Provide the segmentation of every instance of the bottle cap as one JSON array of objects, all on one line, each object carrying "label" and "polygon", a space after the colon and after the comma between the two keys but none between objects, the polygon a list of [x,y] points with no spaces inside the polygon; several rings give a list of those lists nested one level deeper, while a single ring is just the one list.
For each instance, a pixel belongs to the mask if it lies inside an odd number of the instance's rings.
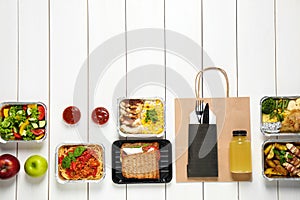
[{"label": "bottle cap", "polygon": [[245,130],[236,130],[234,131],[233,132],[233,136],[246,136],[247,135],[247,131]]}]

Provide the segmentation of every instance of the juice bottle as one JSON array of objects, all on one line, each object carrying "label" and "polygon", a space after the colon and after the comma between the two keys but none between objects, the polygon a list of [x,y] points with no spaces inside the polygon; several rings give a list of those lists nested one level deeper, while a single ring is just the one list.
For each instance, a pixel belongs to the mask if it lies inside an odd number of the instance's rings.
[{"label": "juice bottle", "polygon": [[232,139],[230,143],[230,171],[233,173],[250,173],[252,172],[251,149],[251,144],[250,142],[247,138],[247,131],[243,130],[235,130],[237,131],[233,131],[233,135]]}]

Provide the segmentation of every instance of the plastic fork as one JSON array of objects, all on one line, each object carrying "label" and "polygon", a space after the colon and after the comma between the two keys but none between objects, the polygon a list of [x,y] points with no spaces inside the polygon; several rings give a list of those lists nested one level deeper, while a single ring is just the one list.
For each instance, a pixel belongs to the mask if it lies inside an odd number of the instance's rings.
[{"label": "plastic fork", "polygon": [[202,100],[196,100],[195,110],[196,116],[197,114],[198,121],[201,125],[202,123],[202,118],[204,111],[204,106],[203,102],[205,101]]}]

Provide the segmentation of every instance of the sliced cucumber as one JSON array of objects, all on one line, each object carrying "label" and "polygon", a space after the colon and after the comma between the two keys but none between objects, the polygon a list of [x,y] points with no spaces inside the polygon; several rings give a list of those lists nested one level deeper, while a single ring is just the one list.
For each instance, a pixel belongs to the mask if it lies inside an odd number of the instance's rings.
[{"label": "sliced cucumber", "polygon": [[20,110],[18,111],[17,112],[18,115],[23,115],[24,114],[24,110]]},{"label": "sliced cucumber", "polygon": [[32,108],[27,108],[27,115],[31,115],[32,111],[31,113]]},{"label": "sliced cucumber", "polygon": [[13,125],[13,130],[16,134],[18,131],[18,129],[14,126]]},{"label": "sliced cucumber", "polygon": [[37,119],[32,117],[27,119],[32,122],[37,121]]},{"label": "sliced cucumber", "polygon": [[32,127],[35,129],[39,128],[39,125],[36,123],[31,123]]},{"label": "sliced cucumber", "polygon": [[19,134],[22,136],[26,136],[27,135],[27,131],[25,130],[23,130],[22,133]]},{"label": "sliced cucumber", "polygon": [[45,127],[46,123],[46,121],[45,120],[41,120],[40,122],[39,120],[39,128],[41,128]]}]

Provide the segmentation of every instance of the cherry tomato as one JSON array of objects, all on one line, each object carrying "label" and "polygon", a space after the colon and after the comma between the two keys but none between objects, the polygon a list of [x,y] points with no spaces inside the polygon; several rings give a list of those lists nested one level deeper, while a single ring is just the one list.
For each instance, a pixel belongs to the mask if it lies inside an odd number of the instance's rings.
[{"label": "cherry tomato", "polygon": [[63,119],[67,124],[71,124],[72,125],[78,123],[81,117],[81,113],[79,109],[80,108],[78,108],[74,106],[70,106],[66,108],[63,112]]},{"label": "cherry tomato", "polygon": [[92,120],[97,124],[102,125],[106,123],[108,121],[109,117],[109,113],[107,109],[103,107],[98,107],[94,109],[92,113]]},{"label": "cherry tomato", "polygon": [[143,147],[143,151],[145,152],[149,152],[147,151],[152,148],[154,149],[155,152],[156,150],[157,156],[157,160],[161,159],[160,158],[160,152],[158,147],[157,146],[153,146],[149,145],[150,146]]},{"label": "cherry tomato", "polygon": [[153,148],[155,150],[159,150],[158,147],[150,145],[148,146],[143,147],[143,151],[147,152],[149,149]]},{"label": "cherry tomato", "polygon": [[16,140],[17,139],[22,139],[22,136],[21,135],[17,133],[13,133]]},{"label": "cherry tomato", "polygon": [[70,170],[71,168],[71,170],[75,170],[76,168],[76,162],[72,161],[74,162],[71,162]]},{"label": "cherry tomato", "polygon": [[93,170],[92,175],[92,176],[96,176],[97,174],[97,168]]},{"label": "cherry tomato", "polygon": [[63,154],[62,156],[60,156],[58,160],[59,164],[61,164],[63,159],[64,159],[64,158]]},{"label": "cherry tomato", "polygon": [[30,131],[36,136],[38,136],[45,133],[45,129],[34,129]]},{"label": "cherry tomato", "polygon": [[22,108],[25,112],[27,109],[27,105],[23,105]]},{"label": "cherry tomato", "polygon": [[38,106],[37,108],[39,112],[38,120],[43,120],[45,116],[45,110],[43,106]]}]

